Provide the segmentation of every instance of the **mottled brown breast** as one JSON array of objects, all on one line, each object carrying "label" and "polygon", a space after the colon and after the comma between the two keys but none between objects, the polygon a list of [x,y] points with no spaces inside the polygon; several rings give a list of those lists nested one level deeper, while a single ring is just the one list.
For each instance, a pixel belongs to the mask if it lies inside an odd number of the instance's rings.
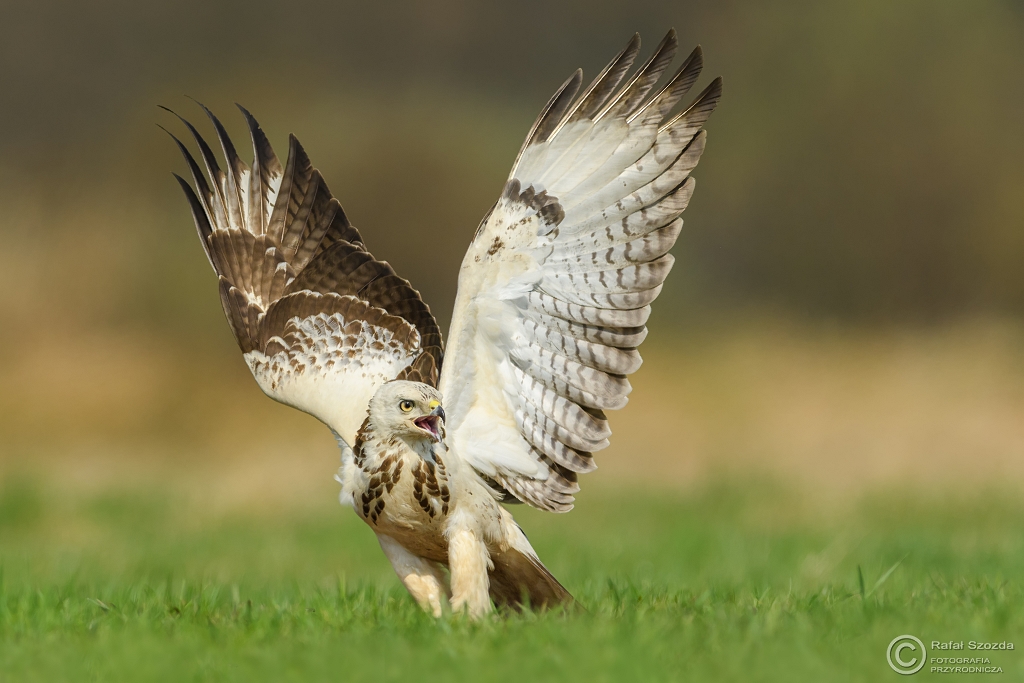
[{"label": "mottled brown breast", "polygon": [[449,508],[450,495],[444,463],[439,455],[435,455],[436,463],[421,459],[416,465],[411,468],[413,479],[413,494],[422,509],[432,519],[436,516],[447,516]]},{"label": "mottled brown breast", "polygon": [[377,438],[369,426],[369,418],[366,419],[359,430],[353,450],[355,464],[367,474],[369,478],[366,488],[360,497],[357,508],[365,520],[375,525],[386,507],[385,493],[390,494],[402,477],[402,459],[397,449],[398,443],[381,443],[386,447],[391,445],[390,452],[379,459],[367,458],[367,449]]},{"label": "mottled brown breast", "polygon": [[[418,505],[429,522],[444,517],[448,514],[451,497],[445,465],[440,456],[435,453],[433,461],[421,457],[413,452],[400,440],[394,437],[381,437],[370,427],[368,417],[358,432],[353,449],[355,465],[365,473],[368,479],[364,492],[357,497],[357,510],[367,522],[377,528],[382,516],[395,522],[395,512],[385,515],[389,500],[394,501],[393,496],[411,496],[414,509]],[[395,490],[396,486],[405,477],[411,477],[411,484]],[[406,524],[410,521],[406,513],[403,520],[399,524]]]}]

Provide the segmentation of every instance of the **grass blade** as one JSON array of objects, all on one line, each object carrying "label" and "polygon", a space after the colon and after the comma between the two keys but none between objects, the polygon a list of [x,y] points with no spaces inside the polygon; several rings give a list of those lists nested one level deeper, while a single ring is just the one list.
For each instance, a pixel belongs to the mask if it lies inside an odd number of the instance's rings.
[{"label": "grass blade", "polygon": [[[908,555],[904,555],[885,572],[881,576],[875,583],[872,588],[867,594],[868,598],[878,590],[888,579],[906,558]],[[863,593],[863,579],[861,579],[861,589]]]}]

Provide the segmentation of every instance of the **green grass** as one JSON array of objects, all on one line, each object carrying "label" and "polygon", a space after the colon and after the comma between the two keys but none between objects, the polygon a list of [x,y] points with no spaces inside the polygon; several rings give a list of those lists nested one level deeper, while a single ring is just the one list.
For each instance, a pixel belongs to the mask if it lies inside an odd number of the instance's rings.
[{"label": "green grass", "polygon": [[[69,501],[25,480],[9,482],[0,496],[0,681],[310,681],[385,680],[566,681],[860,681],[901,680],[885,663],[885,647],[897,635],[913,633],[925,640],[1009,640],[1024,648],[1024,502],[993,492],[908,498],[895,492],[826,506],[769,485],[720,485],[686,493],[615,495],[585,491],[577,511],[563,517],[517,509],[517,514],[547,564],[587,607],[582,612],[506,615],[477,625],[452,616],[437,622],[421,613],[395,581],[370,532],[352,514],[329,502],[216,517],[202,515],[202,503],[146,491],[111,492]],[[999,680],[1024,680],[1024,659],[1015,651],[989,655],[1006,672]],[[924,671],[917,679],[949,679]]]}]

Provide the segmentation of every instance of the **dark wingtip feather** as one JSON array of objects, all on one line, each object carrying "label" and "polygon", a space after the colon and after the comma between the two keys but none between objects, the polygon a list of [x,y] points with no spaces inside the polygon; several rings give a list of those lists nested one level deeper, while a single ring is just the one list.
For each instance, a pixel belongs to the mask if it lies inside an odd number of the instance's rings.
[{"label": "dark wingtip feather", "polygon": [[663,119],[698,79],[703,68],[703,52],[699,44],[687,57],[679,68],[661,89],[644,104],[628,117],[627,122],[631,122],[643,114],[654,105],[654,111],[650,113]]},{"label": "dark wingtip feather", "polygon": [[723,88],[723,78],[720,76],[714,79],[697,97],[693,103],[686,109],[675,116],[660,127],[658,131],[665,130],[698,108],[702,108],[707,110],[707,116],[709,116],[717,106],[722,94]]},{"label": "dark wingtip feather", "polygon": [[194,98],[188,97],[194,102],[202,108],[213,124],[227,161],[229,166],[235,168],[241,163],[234,146],[226,130],[220,121],[209,108]]},{"label": "dark wingtip feather", "polygon": [[280,165],[267,137],[258,122],[247,109],[236,102],[236,107],[240,110],[245,119],[250,132],[256,157],[261,165],[274,164],[279,168],[275,169],[280,172]]},{"label": "dark wingtip feather", "polygon": [[260,125],[253,115],[244,107],[240,103],[235,103],[235,105],[242,114],[255,144],[257,136],[264,141],[268,141]]},{"label": "dark wingtip feather", "polygon": [[670,29],[657,47],[652,55],[639,69],[615,97],[611,99],[597,115],[594,120],[598,120],[611,113],[616,116],[628,117],[639,107],[674,57],[678,43],[675,30]]},{"label": "dark wingtip feather", "polygon": [[255,122],[255,119],[247,109],[239,103],[236,102],[235,105],[241,112],[247,121],[251,121]]},{"label": "dark wingtip feather", "polygon": [[556,135],[562,126],[572,121],[590,118],[603,107],[612,96],[633,63],[640,49],[641,41],[639,33],[634,33],[627,45],[616,55],[593,81],[570,111],[565,116],[552,136]]},{"label": "dark wingtip feather", "polygon": [[712,108],[716,106],[722,95],[723,91],[723,80],[721,76],[717,76],[700,94],[694,103],[689,109],[699,105],[708,106]]},{"label": "dark wingtip feather", "polygon": [[551,105],[543,118],[539,119],[538,124],[532,136],[536,142],[544,142],[558,126],[577,93],[582,82],[583,70],[578,68],[563,86],[552,100]]},{"label": "dark wingtip feather", "polygon": [[241,182],[241,175],[248,170],[246,165],[242,162],[225,128],[213,112],[200,102],[190,97],[197,104],[203,109],[213,124],[226,161],[227,171],[227,186],[224,198],[228,221],[241,227],[245,227],[245,210],[242,205]]},{"label": "dark wingtip feather", "polygon": [[190,207],[197,230],[207,258],[212,268],[217,271],[216,267],[212,258],[208,238],[212,231],[209,219],[204,208],[195,192],[191,186],[186,180],[176,173],[171,174],[176,178],[185,194]]},{"label": "dark wingtip feather", "polygon": [[215,156],[212,150],[193,124],[172,109],[159,105],[157,105],[177,117],[189,130],[200,149],[201,155],[207,168],[208,173],[210,174],[214,189],[219,194],[220,190],[218,183],[221,172]]},{"label": "dark wingtip feather", "polygon": [[702,47],[699,43],[692,51],[690,56],[687,61],[694,59],[699,60],[700,64],[703,65],[703,51]]},{"label": "dark wingtip feather", "polygon": [[199,190],[206,196],[209,194],[209,188],[205,178],[200,171],[196,162],[184,143],[166,128],[160,124],[155,125],[169,135],[175,143],[188,165]]},{"label": "dark wingtip feather", "polygon": [[531,129],[518,154],[509,177],[513,178],[523,154],[528,147],[534,143],[543,141],[544,137],[555,129],[579,88],[582,78],[582,69],[577,69],[562,85],[550,99],[542,110]]},{"label": "dark wingtip feather", "polygon": [[159,124],[155,124],[171,137],[185,160],[196,187],[199,203],[207,219],[208,225],[212,226],[216,224],[213,202],[216,201],[206,179],[195,160],[183,142],[167,129]]}]

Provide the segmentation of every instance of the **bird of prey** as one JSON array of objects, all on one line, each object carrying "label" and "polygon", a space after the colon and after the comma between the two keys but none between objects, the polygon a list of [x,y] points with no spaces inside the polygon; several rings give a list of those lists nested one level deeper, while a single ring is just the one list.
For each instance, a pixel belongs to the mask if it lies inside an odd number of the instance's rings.
[{"label": "bird of prey", "polygon": [[674,261],[670,254],[695,185],[691,174],[706,144],[702,127],[721,98],[721,79],[716,79],[687,107],[676,107],[698,78],[703,62],[699,46],[664,80],[678,44],[671,30],[647,61],[628,77],[641,45],[638,34],[581,93],[582,72],[577,70],[548,101],[528,134],[499,197],[475,231],[461,267],[447,349],[433,315],[414,288],[371,252],[293,135],[283,167],[256,120],[242,107],[255,155],[251,165],[241,160],[220,121],[208,110],[225,161],[224,168],[194,126],[181,119],[194,137],[206,174],[177,137],[195,188],[178,175],[206,254],[217,275],[224,313],[253,376],[267,396],[315,416],[333,431],[341,450],[341,500],[369,525],[405,587],[423,608],[439,616],[446,608],[478,618],[498,607],[547,606],[572,602],[570,594],[544,566],[504,503],[523,503],[555,513],[572,509],[579,475],[596,469],[593,454],[610,444],[606,411],[624,407],[631,388],[627,376],[638,369],[648,316]]}]

